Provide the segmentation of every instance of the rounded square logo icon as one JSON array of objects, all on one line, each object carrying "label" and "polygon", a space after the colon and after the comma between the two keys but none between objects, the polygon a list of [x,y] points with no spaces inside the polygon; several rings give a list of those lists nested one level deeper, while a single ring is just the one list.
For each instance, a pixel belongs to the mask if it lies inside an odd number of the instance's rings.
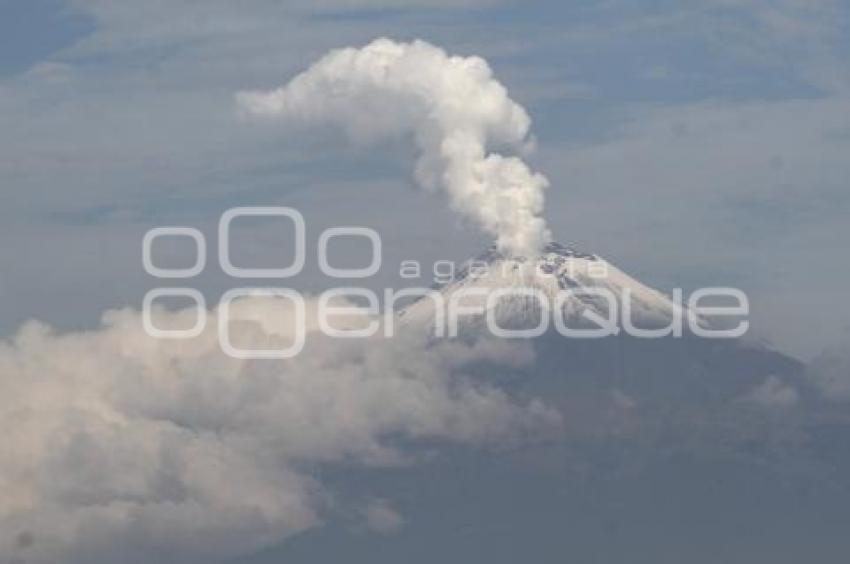
[{"label": "rounded square logo icon", "polygon": [[[197,290],[193,288],[156,288],[149,291],[144,297],[142,309],[142,319],[144,328],[150,337],[168,339],[185,339],[197,337],[202,333],[206,326],[207,318],[206,304],[203,295]],[[164,297],[187,297],[192,299],[195,305],[196,315],[195,325],[187,329],[163,329],[156,326],[153,321],[153,308],[156,299]]]},{"label": "rounded square logo icon", "polygon": [[[380,236],[374,229],[363,227],[335,227],[326,229],[319,237],[318,246],[318,259],[320,270],[328,276],[336,278],[366,278],[374,275],[379,271],[382,260],[382,245]],[[370,241],[372,249],[372,258],[369,266],[361,268],[337,268],[330,265],[328,258],[328,245],[331,239],[344,236],[365,238]]]},{"label": "rounded square logo icon", "polygon": [[[306,336],[306,307],[303,297],[297,291],[287,288],[237,288],[225,292],[220,301],[218,313],[218,323],[219,345],[226,354],[234,358],[251,360],[260,359],[284,359],[291,358],[300,353],[305,344]],[[278,349],[247,349],[234,346],[230,333],[231,317],[231,304],[239,298],[271,297],[286,299],[292,303],[292,324],[294,339],[290,346]]]},{"label": "rounded square logo icon", "polygon": [[[190,278],[198,275],[203,271],[206,261],[206,243],[203,235],[198,229],[187,227],[159,227],[149,230],[143,237],[143,265],[145,270],[149,275],[159,278]],[[167,237],[189,237],[195,242],[196,256],[194,265],[187,268],[160,268],[153,263],[152,252],[153,243],[156,239]]]},{"label": "rounded square logo icon", "polygon": [[[303,217],[300,212],[292,208],[278,206],[233,207],[222,214],[219,224],[219,259],[221,267],[227,275],[237,278],[287,278],[299,274],[303,268],[305,261],[305,235],[306,231]],[[294,225],[295,237],[293,242],[295,253],[293,261],[289,266],[279,268],[250,268],[238,267],[232,264],[230,246],[230,227],[233,220],[240,217],[282,217],[290,219]]]}]

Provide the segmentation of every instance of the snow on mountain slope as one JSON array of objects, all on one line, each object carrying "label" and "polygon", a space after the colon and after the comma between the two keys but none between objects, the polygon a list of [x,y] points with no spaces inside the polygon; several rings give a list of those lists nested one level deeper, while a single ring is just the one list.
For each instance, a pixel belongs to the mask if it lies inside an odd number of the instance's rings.
[{"label": "snow on mountain slope", "polygon": [[[435,288],[442,297],[444,306],[449,307],[453,301],[466,311],[495,309],[493,315],[501,327],[537,326],[541,318],[541,297],[550,308],[560,307],[565,321],[571,326],[592,320],[608,318],[612,302],[618,314],[609,316],[618,321],[628,312],[635,326],[655,327],[669,324],[674,317],[680,315],[687,321],[687,310],[668,296],[639,282],[597,255],[580,252],[571,247],[554,242],[548,244],[538,257],[507,256],[493,247],[465,264],[451,282]],[[400,316],[404,324],[433,327],[438,301],[424,296],[401,311]],[[459,314],[460,324],[474,323],[485,315]],[[521,294],[520,289],[530,289],[537,294]],[[591,321],[597,327],[600,321]]]}]

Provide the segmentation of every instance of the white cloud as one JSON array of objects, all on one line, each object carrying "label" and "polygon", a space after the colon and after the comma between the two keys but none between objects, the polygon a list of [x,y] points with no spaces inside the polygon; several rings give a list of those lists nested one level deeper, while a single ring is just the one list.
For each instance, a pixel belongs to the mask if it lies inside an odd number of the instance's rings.
[{"label": "white cloud", "polygon": [[638,406],[638,402],[632,397],[618,388],[613,388],[610,392],[613,403],[617,408],[625,410],[633,410]]},{"label": "white cloud", "polygon": [[[462,376],[463,364],[496,359],[499,363],[528,361],[530,357],[500,343],[427,347],[411,337],[379,342],[329,340],[311,332],[304,353],[288,361],[238,361],[220,353],[214,325],[195,340],[168,342],[147,337],[134,310],[108,311],[102,329],[60,335],[36,321],[27,325],[9,342],[0,342],[0,423],[6,431],[0,455],[0,553],[24,556],[27,562],[142,562],[156,549],[168,552],[171,562],[208,562],[210,558],[242,554],[321,523],[328,493],[302,466],[342,462],[381,466],[415,462],[415,452],[399,449],[389,437],[438,440],[485,445],[546,435],[559,426],[559,415],[536,402],[520,404],[485,381]],[[271,335],[266,329],[287,321],[287,309],[267,300],[251,298],[236,305],[236,315],[257,320],[232,325],[243,342],[265,347]],[[192,313],[159,311],[154,318],[157,326],[181,326]],[[386,530],[390,512],[371,512]],[[33,541],[21,547],[20,534]]]},{"label": "white cloud", "polygon": [[394,509],[389,501],[384,499],[375,499],[368,503],[364,509],[363,512],[367,527],[372,531],[383,534],[390,534],[398,532],[405,524],[404,518]]},{"label": "white cloud", "polygon": [[759,406],[771,409],[784,409],[792,407],[798,403],[799,395],[795,389],[789,385],[784,383],[778,378],[774,376],[769,376],[759,385],[752,390],[743,399]]}]

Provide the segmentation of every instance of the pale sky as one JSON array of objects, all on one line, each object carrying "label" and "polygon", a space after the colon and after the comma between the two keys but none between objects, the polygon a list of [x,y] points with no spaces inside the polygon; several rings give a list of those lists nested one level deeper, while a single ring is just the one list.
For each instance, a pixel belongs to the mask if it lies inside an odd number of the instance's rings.
[{"label": "pale sky", "polygon": [[[427,2],[363,1],[208,3],[32,0],[5,3],[0,24],[0,236],[7,243],[0,247],[0,331],[7,335],[32,316],[65,328],[92,327],[105,308],[139,304],[149,281],[141,270],[139,247],[143,232],[156,225],[194,225],[212,233],[219,213],[231,205],[276,204],[297,206],[315,228],[342,223],[372,226],[386,239],[387,275],[402,258],[462,260],[478,252],[489,239],[447,212],[443,201],[417,191],[411,180],[411,151],[404,147],[367,151],[354,149],[325,132],[293,136],[278,128],[241,122],[232,101],[236,91],[280,86],[330,48],[364,44],[378,36],[426,39],[456,54],[484,56],[513,98],[529,110],[538,147],[529,162],[551,180],[545,215],[557,239],[605,256],[624,270],[666,292],[678,286],[725,285],[743,288],[753,301],[753,333],[789,353],[808,358],[847,331],[850,311],[846,298],[850,159],[849,7],[841,1],[761,0],[682,2]],[[196,283],[213,297],[228,281],[210,271]],[[272,256],[278,251],[274,240],[252,242],[256,256]]]}]

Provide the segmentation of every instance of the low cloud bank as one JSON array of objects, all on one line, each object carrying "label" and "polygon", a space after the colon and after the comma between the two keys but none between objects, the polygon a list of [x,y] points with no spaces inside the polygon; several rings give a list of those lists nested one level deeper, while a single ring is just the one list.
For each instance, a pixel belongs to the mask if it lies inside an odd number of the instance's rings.
[{"label": "low cloud bank", "polygon": [[[433,440],[485,446],[549,435],[560,426],[560,415],[537,401],[520,403],[483,379],[463,375],[466,363],[529,364],[534,358],[527,347],[495,342],[428,346],[415,335],[380,341],[328,339],[312,333],[303,353],[287,361],[245,361],[227,357],[220,350],[215,330],[216,312],[210,312],[210,329],[191,341],[154,340],[144,332],[138,311],[126,309],[106,312],[101,329],[60,335],[36,321],[25,325],[10,341],[0,341],[0,420],[5,434],[0,456],[0,551],[27,562],[149,562],[152,554],[167,554],[169,562],[201,562],[247,553],[319,524],[336,501],[311,470],[322,464],[346,463],[377,466],[416,463],[416,449],[399,447],[399,441]],[[264,347],[286,334],[288,306],[272,298],[248,298],[234,304],[232,332],[242,346]],[[191,326],[192,311],[154,312],[157,327]],[[369,511],[367,527],[388,525],[388,511]]]}]

